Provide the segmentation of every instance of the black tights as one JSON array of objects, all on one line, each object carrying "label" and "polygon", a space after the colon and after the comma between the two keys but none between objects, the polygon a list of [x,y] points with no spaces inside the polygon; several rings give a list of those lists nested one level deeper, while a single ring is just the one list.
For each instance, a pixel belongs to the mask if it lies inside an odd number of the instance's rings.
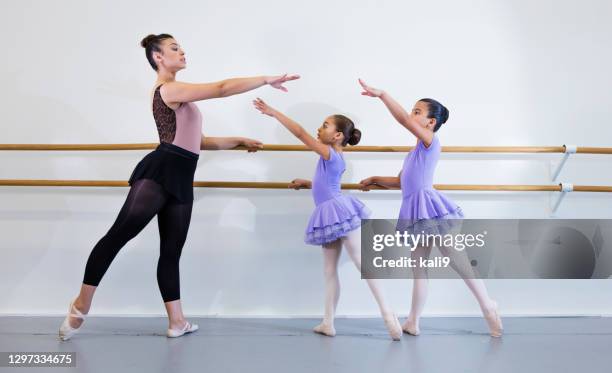
[{"label": "black tights", "polygon": [[106,235],[102,237],[92,250],[86,265],[83,283],[88,285],[97,286],[120,249],[133,238],[157,215],[160,238],[160,255],[157,268],[157,279],[164,303],[180,299],[179,261],[182,249],[185,242],[189,227],[193,202],[181,203],[163,189],[161,185],[152,180],[146,179],[141,179],[133,182],[126,200],[116,220]]}]

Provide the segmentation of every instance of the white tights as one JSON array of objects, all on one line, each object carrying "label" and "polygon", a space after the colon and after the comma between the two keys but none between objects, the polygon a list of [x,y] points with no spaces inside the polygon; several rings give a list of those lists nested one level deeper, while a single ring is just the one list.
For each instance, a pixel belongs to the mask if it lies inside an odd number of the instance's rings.
[{"label": "white tights", "polygon": [[[340,293],[340,284],[338,276],[338,263],[341,252],[342,246],[344,246],[349,256],[359,272],[361,272],[361,234],[359,229],[350,232],[347,236],[328,244],[323,245],[325,289],[325,314],[323,323],[329,325],[333,325],[335,313]],[[385,300],[384,293],[379,280],[373,279],[367,279],[366,281],[379,307],[382,317],[390,316],[393,312]]]},{"label": "white tights", "polygon": [[[484,315],[496,306],[489,296],[483,280],[475,278],[472,268],[465,252],[460,252],[451,247],[439,247],[441,254],[450,258],[450,265],[462,278],[477,300]],[[414,277],[413,284],[412,301],[410,313],[407,320],[414,325],[418,330],[418,322],[424,307],[428,292],[428,276],[425,268],[414,267],[413,272]],[[431,252],[431,247],[417,247],[412,253],[411,257],[420,262],[420,258],[428,259]]]}]

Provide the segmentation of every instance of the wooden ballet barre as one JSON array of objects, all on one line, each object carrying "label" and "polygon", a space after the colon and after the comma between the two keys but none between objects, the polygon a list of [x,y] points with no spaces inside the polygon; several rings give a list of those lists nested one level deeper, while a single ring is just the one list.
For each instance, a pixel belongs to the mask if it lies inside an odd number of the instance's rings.
[{"label": "wooden ballet barre", "polygon": [[155,149],[160,143],[142,143],[140,144],[0,144],[0,150],[11,151],[100,151],[123,150],[138,150]]},{"label": "wooden ballet barre", "polygon": [[[143,143],[141,144],[0,144],[0,151],[104,151],[127,150],[140,150],[153,149],[157,147],[160,143]],[[548,147],[532,146],[442,146],[442,152],[455,153],[565,153],[565,146],[552,146]],[[407,152],[413,149],[415,146],[363,146],[345,147],[343,150],[347,152]],[[303,145],[282,145],[266,144],[258,151],[308,151],[309,149]],[[612,148],[604,147],[577,147],[576,153],[589,154],[612,154]],[[246,150],[247,148],[243,146],[239,146],[230,150]]]},{"label": "wooden ballet barre", "polygon": [[[83,180],[46,180],[24,179],[0,179],[0,186],[59,186],[82,187],[128,187],[127,181]],[[538,191],[561,192],[561,185],[489,185],[467,184],[435,184],[434,188],[438,190],[486,191]],[[217,181],[195,181],[193,187],[212,188],[239,188],[262,189],[289,189],[289,183],[283,182],[239,182]],[[612,192],[612,186],[583,186],[577,185],[573,187],[573,191],[588,192]],[[353,183],[347,183],[340,186],[345,190],[360,190],[362,185]],[[370,189],[375,190],[381,190],[392,189],[399,190],[399,188],[386,188],[378,186],[371,186]]]}]

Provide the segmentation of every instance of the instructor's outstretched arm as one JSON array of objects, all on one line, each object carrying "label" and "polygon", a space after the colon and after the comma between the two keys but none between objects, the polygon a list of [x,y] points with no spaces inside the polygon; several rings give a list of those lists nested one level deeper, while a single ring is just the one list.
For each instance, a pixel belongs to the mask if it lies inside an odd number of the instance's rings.
[{"label": "instructor's outstretched arm", "polygon": [[185,102],[192,102],[209,99],[226,97],[250,91],[265,85],[269,85],[277,89],[287,92],[287,88],[282,85],[286,82],[299,79],[299,75],[291,75],[285,74],[278,76],[264,76],[240,78],[233,78],[211,83],[190,83],[174,81],[164,84],[161,89],[161,93],[164,101],[170,104]]}]

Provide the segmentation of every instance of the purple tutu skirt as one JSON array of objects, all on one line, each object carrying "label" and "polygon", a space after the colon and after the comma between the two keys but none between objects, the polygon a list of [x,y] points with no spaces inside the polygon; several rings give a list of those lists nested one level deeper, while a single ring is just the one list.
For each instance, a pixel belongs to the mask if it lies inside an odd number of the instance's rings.
[{"label": "purple tutu skirt", "polygon": [[422,189],[409,195],[403,199],[398,220],[396,229],[401,232],[406,232],[409,234],[420,234],[418,233],[444,235],[461,225],[464,215],[460,207],[443,194],[434,189]]},{"label": "purple tutu skirt", "polygon": [[361,201],[354,197],[349,195],[341,195],[321,203],[316,207],[311,216],[305,232],[304,242],[313,245],[322,245],[336,240],[347,235],[351,231],[355,230],[361,226],[361,220],[366,219],[370,216],[371,212]]}]

